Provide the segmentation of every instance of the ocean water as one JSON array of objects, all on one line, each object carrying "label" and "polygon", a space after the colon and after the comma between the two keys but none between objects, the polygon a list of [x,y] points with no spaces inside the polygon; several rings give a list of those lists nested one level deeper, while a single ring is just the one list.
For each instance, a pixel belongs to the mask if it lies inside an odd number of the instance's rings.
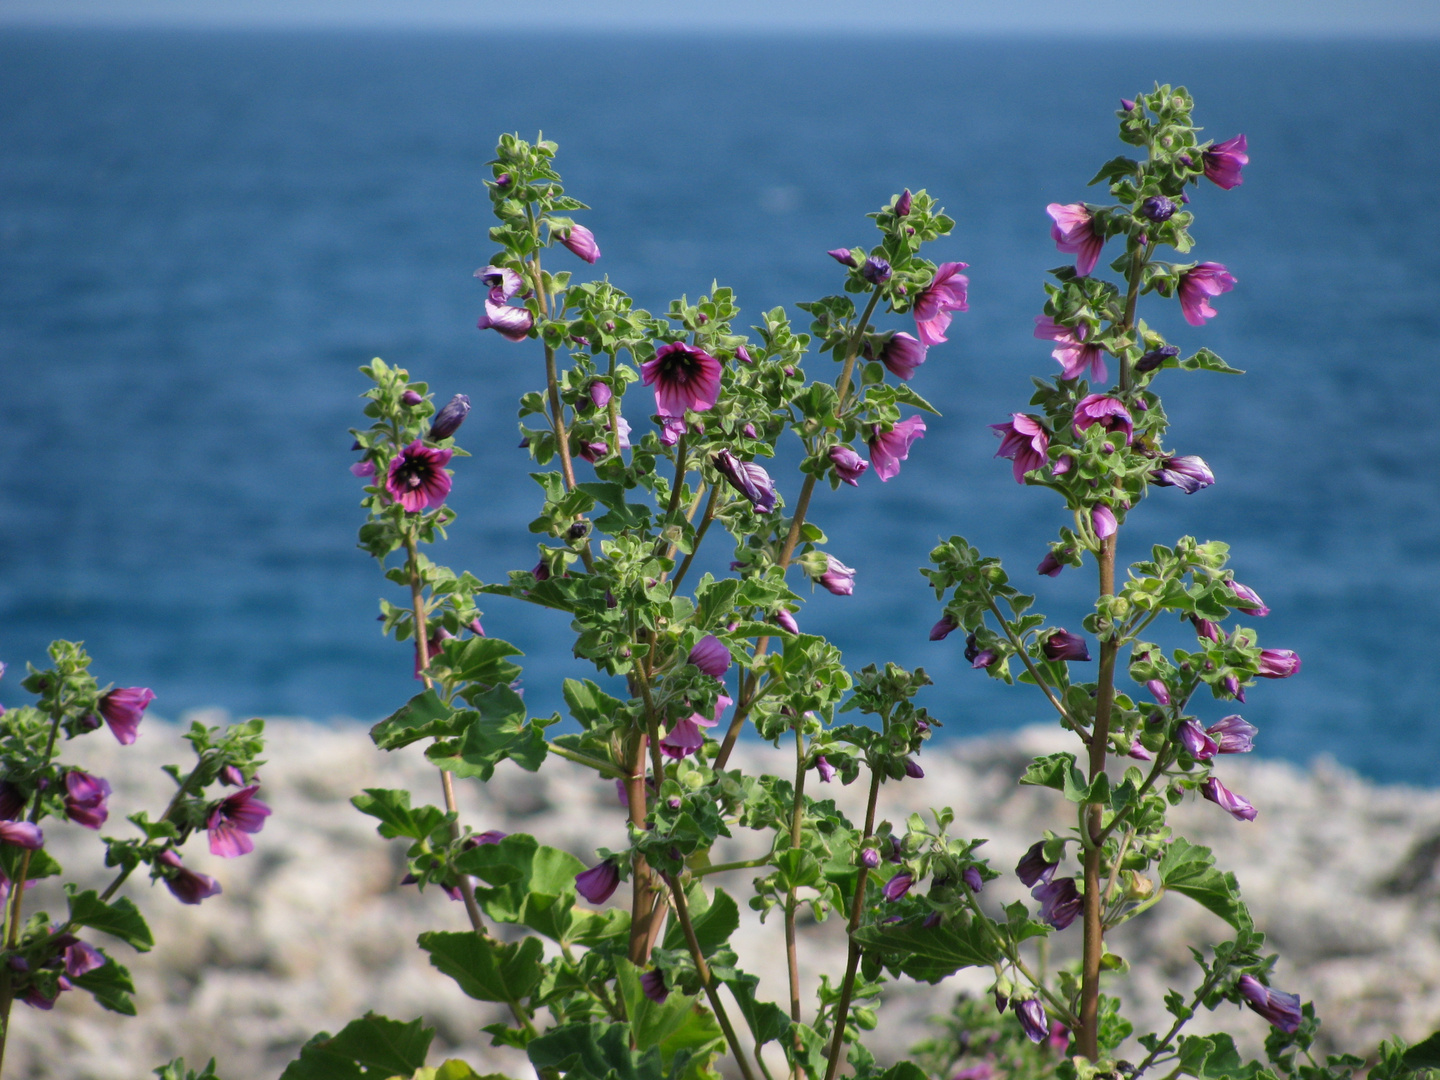
[{"label": "ocean water", "polygon": [[[959,640],[927,642],[938,608],[916,571],[938,537],[960,532],[1036,586],[1039,609],[1076,628],[1095,587],[1089,571],[1038,579],[1031,572],[1063,518],[1052,496],[1015,486],[986,426],[1027,405],[1030,375],[1054,372],[1046,345],[1030,337],[1053,252],[1044,204],[1093,198],[1083,184],[1113,153],[1116,100],[1163,80],[1189,86],[1210,134],[1248,133],[1252,157],[1241,188],[1198,190],[1197,257],[1225,263],[1240,280],[1208,327],[1192,330],[1158,299],[1141,313],[1187,349],[1207,344],[1249,375],[1167,377],[1172,447],[1208,459],[1219,482],[1194,497],[1158,490],[1126,527],[1120,555],[1127,561],[1183,534],[1229,541],[1237,574],[1271,604],[1263,639],[1305,657],[1299,678],[1256,686],[1243,713],[1261,728],[1261,752],[1303,760],[1325,752],[1375,778],[1440,783],[1440,451],[1439,142],[1440,46],[1409,44],[649,37],[4,32],[0,44],[0,655],[11,667],[0,701],[21,700],[14,675],[55,636],[86,640],[100,680],[154,687],[162,715],[197,707],[373,721],[414,693],[408,650],[379,636],[375,603],[390,587],[352,543],[360,519],[347,428],[360,422],[358,365],[377,355],[474,402],[452,499],[461,519],[436,558],[490,580],[535,562],[529,461],[514,445],[514,398],[544,381],[538,350],[474,330],[482,295],[471,274],[490,254],[482,179],[498,132],[544,130],[605,254],[597,267],[653,311],[719,282],[736,288],[747,316],[839,289],[827,248],[871,242],[866,214],[904,185],[936,193],[958,222],[934,257],[970,262],[971,305],[913,382],[942,412],[896,480],[818,497],[813,514],[859,579],[854,597],[813,596],[799,618],[843,646],[851,663],[923,664],[936,680],[927,702],[954,736],[1048,719],[1034,690],[1005,688],[967,669]],[[525,650],[527,698],[538,713],[558,708],[558,678],[591,673],[568,655],[563,618],[494,598],[484,623]]]}]

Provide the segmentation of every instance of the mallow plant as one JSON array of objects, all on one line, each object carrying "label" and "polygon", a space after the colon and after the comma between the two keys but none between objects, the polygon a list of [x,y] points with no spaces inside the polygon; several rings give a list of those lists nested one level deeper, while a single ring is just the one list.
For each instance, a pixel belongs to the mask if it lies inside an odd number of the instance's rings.
[{"label": "mallow plant", "polygon": [[[130,877],[142,869],[182,904],[198,904],[222,892],[216,879],[186,864],[179,850],[196,836],[206,837],[211,855],[228,858],[249,853],[271,810],[257,797],[263,721],[251,720],[221,729],[194,723],[185,735],[196,758],[190,767],[164,766],[175,792],[153,818],[144,809],[129,815],[124,835],[112,836],[111,799],[123,799],[105,778],[92,774],[74,761],[73,740],[107,731],[124,747],[135,743],[154,693],[149,688],[100,686],[90,670],[91,659],[80,643],[56,641],[49,647],[50,668],[29,667],[19,686],[34,699],[28,704],[0,706],[0,968],[0,1067],[13,1023],[42,1024],[62,993],[81,990],[108,1011],[135,1016],[134,986],[128,970],[98,942],[113,939],[143,953],[156,944],[150,928],[132,900],[120,892]],[[96,833],[104,866],[114,870],[103,890],[80,887],[48,851],[47,840],[66,828]],[[60,880],[48,899],[63,901],[66,913],[53,916],[26,903],[32,889],[51,878]],[[174,1062],[160,1070],[175,1080],[186,1080],[184,1062]]]}]

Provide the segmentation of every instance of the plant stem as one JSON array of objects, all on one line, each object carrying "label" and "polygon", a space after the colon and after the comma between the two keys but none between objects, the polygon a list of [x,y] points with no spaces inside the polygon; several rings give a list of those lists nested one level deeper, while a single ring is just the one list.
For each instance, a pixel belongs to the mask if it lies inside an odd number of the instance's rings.
[{"label": "plant stem", "polygon": [[[662,521],[662,531],[676,514],[679,506],[686,473],[687,434],[680,435],[676,449],[675,477],[664,517]],[[657,540],[653,555],[658,556],[668,547],[662,534]]]},{"label": "plant stem", "polygon": [[692,549],[680,564],[672,581],[672,589],[677,590],[688,571],[714,518],[716,507],[721,490],[720,484],[712,486],[707,504],[692,544]]},{"label": "plant stem", "polygon": [[[648,810],[648,795],[646,781],[646,752],[648,747],[657,794],[664,777],[663,759],[659,745],[659,725],[648,677],[643,665],[637,663],[634,674],[645,703],[646,715],[646,730],[632,732],[633,745],[629,774],[626,779],[629,820],[639,830],[645,830]],[[642,968],[648,962],[651,949],[658,934],[661,896],[655,882],[656,873],[643,856],[637,853],[632,860],[632,911],[628,955],[631,962]]]},{"label": "plant stem", "polygon": [[771,863],[773,856],[773,852],[757,858],[707,866],[689,870],[692,876],[698,878],[717,873],[728,872],[741,869],[762,867]]},{"label": "plant stem", "polygon": [[[1171,1028],[1151,1052],[1141,1062],[1130,1075],[1131,1080],[1137,1080],[1168,1047],[1187,1021],[1188,1017],[1177,1018]],[[1189,1015],[1193,1015],[1195,1010],[1215,983],[1227,968],[1218,962],[1194,994],[1188,1010]]]},{"label": "plant stem", "polygon": [[547,740],[547,745],[549,752],[567,760],[592,768],[609,778],[622,778],[626,775],[624,770],[610,762],[572,750],[552,741]]},{"label": "plant stem", "polygon": [[[798,1025],[801,1021],[800,987],[796,935],[797,888],[793,883],[788,890],[785,911],[785,933],[790,995],[790,1013],[792,1021]],[[804,815],[805,755],[801,719],[797,716],[794,726],[796,749],[796,766],[790,835],[790,848],[795,849],[801,847]],[[795,1048],[798,1055],[802,1047],[797,1030]]]},{"label": "plant stem", "polygon": [[[860,953],[860,948],[854,937],[864,909],[868,870],[862,860],[858,869],[855,891],[847,931],[849,941],[846,970],[841,989],[841,996],[833,1017],[834,1031],[824,1080],[835,1080],[845,1039],[845,1029],[853,994]],[[872,769],[871,780],[862,845],[873,833],[876,808],[882,774]]]},{"label": "plant stem", "polygon": [[1068,712],[1059,700],[1032,661],[1023,642],[1012,633],[1009,624],[1000,611],[993,598],[987,595],[987,600],[990,609],[1001,626],[1032,678],[1067,725],[1078,732],[1078,726],[1074,724]]},{"label": "plant stem", "polygon": [[[982,910],[974,893],[968,886],[964,886],[967,901],[981,926],[985,927],[1008,962],[1025,977],[1036,990],[1047,1000],[1058,1017],[1073,1029],[1078,1022],[1073,1013],[1061,999],[1044,985],[1044,966],[1042,957],[1041,976],[1036,976],[1023,961],[1015,947],[996,929],[994,923]],[[1042,945],[1049,939],[1041,938]]]}]

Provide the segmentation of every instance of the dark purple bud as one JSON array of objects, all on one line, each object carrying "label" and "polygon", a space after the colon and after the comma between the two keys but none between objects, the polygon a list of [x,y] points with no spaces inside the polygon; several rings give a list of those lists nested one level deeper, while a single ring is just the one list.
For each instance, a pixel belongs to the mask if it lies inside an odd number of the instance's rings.
[{"label": "dark purple bud", "polygon": [[464,421],[471,407],[469,396],[457,393],[435,416],[428,436],[433,442],[451,437],[459,428]]},{"label": "dark purple bud", "polygon": [[1223,678],[1222,683],[1223,688],[1229,695],[1242,703],[1246,700],[1243,688],[1236,677],[1232,675],[1228,675]]},{"label": "dark purple bud", "polygon": [[1236,820],[1251,821],[1257,816],[1257,809],[1241,796],[1228,790],[1216,777],[1210,776],[1201,784],[1200,791],[1204,798],[1215,803],[1232,815]]},{"label": "dark purple bud", "polygon": [[776,623],[783,629],[792,634],[799,634],[800,630],[798,624],[793,615],[788,609],[781,608],[776,612],[775,619]]},{"label": "dark purple bud", "polygon": [[244,786],[245,780],[243,773],[237,766],[227,764],[219,771],[218,778],[222,785],[238,787]]},{"label": "dark purple bud", "polygon": [[1140,247],[1145,247],[1149,241],[1148,234],[1142,232],[1137,238],[1137,242]]},{"label": "dark purple bud", "polygon": [[1188,754],[1200,761],[1208,761],[1219,752],[1218,744],[1191,718],[1182,723],[1177,731],[1177,739]]},{"label": "dark purple bud", "polygon": [[86,714],[79,719],[78,726],[80,730],[86,732],[96,730],[102,726],[102,720],[93,714]]},{"label": "dark purple bud", "polygon": [[1170,457],[1164,461],[1160,470],[1151,472],[1150,481],[1157,486],[1176,486],[1188,495],[1214,484],[1214,476],[1208,465],[1198,456],[1188,455]]},{"label": "dark purple bud", "polygon": [[983,890],[984,884],[983,878],[978,868],[972,866],[965,869],[962,876],[965,884],[973,893],[979,893]]},{"label": "dark purple bud", "polygon": [[889,837],[890,851],[887,860],[893,864],[898,864],[903,861],[902,846],[898,837],[892,835]]},{"label": "dark purple bud", "polygon": [[1236,714],[1224,718],[1206,730],[1206,734],[1214,740],[1220,754],[1247,753],[1253,749],[1253,737],[1258,733],[1258,729]]},{"label": "dark purple bud", "polygon": [[1041,903],[1040,918],[1056,929],[1063,930],[1071,924],[1083,908],[1083,899],[1078,892],[1074,878],[1066,877],[1039,885],[1032,889],[1032,896]]},{"label": "dark purple bud", "polygon": [[1028,887],[1034,886],[1038,882],[1050,882],[1059,863],[1047,861],[1044,856],[1045,841],[1039,841],[1030,847],[1016,866],[1016,874],[1024,885]]},{"label": "dark purple bud", "polygon": [[1184,205],[1188,205],[1190,200],[1186,192],[1182,191],[1180,197],[1180,202]]},{"label": "dark purple bud", "polygon": [[1131,99],[1120,99],[1123,111],[1130,112],[1135,110],[1136,106],[1136,102]]},{"label": "dark purple bud", "polygon": [[1218,643],[1222,640],[1220,629],[1215,623],[1196,616],[1191,616],[1191,621],[1199,638]]},{"label": "dark purple bud", "polygon": [[1063,628],[1058,628],[1045,641],[1042,650],[1047,659],[1053,661],[1089,661],[1088,647],[1082,637],[1072,634]]},{"label": "dark purple bud", "polygon": [[163,874],[167,887],[175,897],[183,903],[193,905],[222,892],[219,882],[207,875],[191,871],[184,867],[178,854],[168,849],[156,857],[156,863],[172,872]]},{"label": "dark purple bud", "polygon": [[407,390],[400,396],[400,402],[407,407],[413,407],[423,403],[424,399],[420,394],[412,390]]},{"label": "dark purple bud", "polygon": [[1165,361],[1178,356],[1180,351],[1178,347],[1166,345],[1147,352],[1134,364],[1134,371],[1138,373],[1147,373],[1160,368]]},{"label": "dark purple bud", "polygon": [[851,250],[847,249],[834,249],[826,252],[827,254],[838,262],[853,269],[858,265],[857,261]]},{"label": "dark purple bud", "polygon": [[752,365],[754,362],[750,354],[744,344],[736,347],[734,355],[735,359],[748,365]]},{"label": "dark purple bud", "polygon": [[605,902],[615,892],[620,880],[619,871],[613,859],[606,859],[592,868],[575,875],[576,890],[589,902],[597,905]]},{"label": "dark purple bud", "polygon": [[494,181],[495,187],[502,188],[509,186],[513,180],[509,173],[501,173]]},{"label": "dark purple bud", "polygon": [[862,864],[869,869],[873,869],[879,866],[880,862],[880,855],[878,850],[873,848],[867,848],[861,851],[860,859]]},{"label": "dark purple bud", "polygon": [[66,792],[64,800],[66,815],[69,819],[87,828],[97,829],[107,820],[108,810],[105,804],[112,791],[108,781],[77,770],[69,770],[64,777]]},{"label": "dark purple bud", "polygon": [[550,570],[543,557],[532,570],[532,574],[539,583],[548,580],[551,575]]},{"label": "dark purple bud", "polygon": [[1193,158],[1187,153],[1183,153],[1177,156],[1178,161],[1187,167],[1193,167],[1194,163]]},{"label": "dark purple bud", "polygon": [[828,761],[826,757],[822,755],[817,757],[815,764],[817,770],[820,776],[821,782],[828,783],[832,782],[836,774],[836,770]]},{"label": "dark purple bud", "polygon": [[1170,199],[1162,195],[1147,197],[1142,204],[1141,211],[1144,216],[1150,220],[1158,223],[1170,220],[1177,208],[1176,204]]},{"label": "dark purple bud", "polygon": [[658,969],[651,969],[640,976],[640,983],[642,991],[648,999],[658,1004],[663,1004],[667,999],[670,992],[666,985],[663,973]]},{"label": "dark purple bud", "polygon": [[972,669],[987,669],[993,665],[998,659],[998,655],[993,651],[988,649],[979,651],[972,662]]},{"label": "dark purple bud", "polygon": [[1009,998],[997,985],[993,991],[995,1006],[998,1013],[1004,1013],[1009,1003]]},{"label": "dark purple bud", "polygon": [[837,475],[842,481],[853,486],[858,486],[858,478],[869,468],[868,463],[862,458],[848,445],[838,444],[828,450],[828,457],[835,466]]},{"label": "dark purple bud", "polygon": [[758,432],[753,423],[748,423],[743,426],[742,433],[747,437],[753,439],[758,438]]},{"label": "dark purple bud", "polygon": [[1291,677],[1301,670],[1301,658],[1294,651],[1282,649],[1263,649],[1260,655],[1257,676],[1262,678],[1281,679]]},{"label": "dark purple bud", "polygon": [[928,640],[935,641],[945,640],[954,630],[958,629],[958,625],[948,613],[942,616],[931,629]]},{"label": "dark purple bud", "polygon": [[913,883],[913,876],[907,872],[901,871],[889,879],[883,887],[882,892],[886,900],[890,902],[896,902],[907,894]]},{"label": "dark purple bud", "polygon": [[1048,1025],[1043,1005],[1035,998],[1013,1001],[1012,1006],[1019,1019],[1026,1036],[1033,1042],[1038,1044],[1048,1037]]},{"label": "dark purple bud", "polygon": [[891,266],[884,258],[876,256],[869,256],[861,268],[861,277],[873,284],[881,284],[890,279],[892,273]]},{"label": "dark purple bud", "polygon": [[1118,527],[1116,518],[1112,509],[1103,503],[1091,507],[1091,524],[1097,537],[1103,540],[1115,534]]},{"label": "dark purple bud", "polygon": [[900,217],[906,216],[910,213],[912,206],[912,195],[909,189],[905,189],[897,201],[895,207],[895,214]]},{"label": "dark purple bud", "polygon": [[613,593],[607,590],[606,597],[606,604],[607,608],[612,610],[617,606],[618,602]]},{"label": "dark purple bud", "polygon": [[722,678],[731,666],[732,658],[728,649],[712,634],[706,634],[691,650],[688,655],[688,662],[694,665],[707,674],[717,678]]},{"label": "dark purple bud", "polygon": [[578,540],[583,538],[588,532],[588,523],[581,521],[576,521],[571,525],[567,531],[567,535],[570,540]]},{"label": "dark purple bud", "polygon": [[907,757],[903,761],[905,775],[909,778],[914,779],[923,779],[925,774],[922,767],[913,758]]},{"label": "dark purple bud", "polygon": [[1299,995],[1284,993],[1265,986],[1249,974],[1241,976],[1237,983],[1237,988],[1248,1006],[1274,1026],[1287,1033],[1293,1033],[1298,1029],[1303,1017]]},{"label": "dark purple bud", "polygon": [[759,464],[739,460],[727,449],[722,449],[711,458],[712,463],[734,488],[741,492],[752,504],[758,513],[769,513],[774,509],[776,502],[775,488],[767,472]]},{"label": "dark purple bud", "polygon": [[1169,691],[1162,679],[1151,679],[1145,684],[1147,689],[1155,698],[1158,704],[1164,706],[1168,706],[1171,702]]},{"label": "dark purple bud", "polygon": [[943,920],[942,914],[938,911],[933,911],[925,917],[921,924],[925,929],[934,928],[940,926]]},{"label": "dark purple bud", "polygon": [[1044,576],[1055,577],[1059,575],[1063,569],[1065,564],[1061,562],[1054,552],[1048,552],[1037,567],[1037,573]]}]

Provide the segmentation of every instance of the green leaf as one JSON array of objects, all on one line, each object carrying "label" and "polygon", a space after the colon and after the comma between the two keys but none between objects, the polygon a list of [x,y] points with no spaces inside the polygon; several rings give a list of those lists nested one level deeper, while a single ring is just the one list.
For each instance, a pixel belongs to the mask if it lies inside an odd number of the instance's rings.
[{"label": "green leaf", "polygon": [[523,699],[507,685],[502,684],[472,698],[475,709],[458,714],[465,722],[464,733],[457,749],[453,742],[433,745],[427,751],[427,757],[438,766],[461,777],[474,777],[488,782],[499,762],[509,759],[528,771],[535,772],[549,752],[542,727],[536,722],[526,723],[526,709]]},{"label": "green leaf", "polygon": [[736,974],[722,979],[735,998],[756,1042],[761,1045],[784,1038],[791,1030],[793,1022],[787,1013],[774,1002],[757,1001],[756,992],[759,983],[757,977],[731,969]]},{"label": "green leaf", "polygon": [[[716,888],[713,898],[706,896],[703,886],[697,881],[686,893],[692,925],[703,955],[708,957],[728,941],[740,924],[738,905],[723,889]],[[667,949],[685,950],[688,946],[678,919],[672,919],[667,929],[663,945]]]},{"label": "green leaf", "polygon": [[37,880],[62,873],[61,865],[51,857],[45,849],[41,848],[28,852],[18,846],[5,844],[0,846],[0,869],[11,882],[20,876],[20,865],[25,855],[29,855],[25,873],[26,880]]},{"label": "green leaf", "polygon": [[409,1077],[423,1067],[435,1029],[423,1028],[420,1018],[406,1024],[370,1012],[360,1019],[354,1020],[333,1037],[324,1032],[317,1034],[302,1047],[299,1058],[291,1063],[281,1075],[280,1080],[386,1080],[397,1075]]},{"label": "green leaf", "polygon": [[66,885],[71,921],[77,925],[89,927],[121,939],[141,953],[148,951],[154,946],[154,939],[148,926],[133,902],[126,897],[109,904],[100,899],[96,891],[90,890],[76,894],[74,885]]},{"label": "green leaf", "polygon": [[1202,348],[1191,356],[1179,361],[1177,366],[1186,370],[1203,370],[1231,374],[1244,374],[1243,370],[1234,368],[1225,363],[1218,355],[1206,348]]},{"label": "green leaf", "polygon": [[359,811],[382,821],[377,831],[385,838],[405,837],[417,840],[425,839],[444,821],[445,815],[440,809],[429,805],[413,809],[409,806],[410,794],[409,790],[387,789],[365,789],[363,794],[352,797],[351,802]]},{"label": "green leaf", "polygon": [[165,1065],[153,1070],[153,1074],[161,1080],[218,1080],[214,1071],[216,1063],[214,1057],[199,1071],[187,1068],[183,1058],[176,1058]]},{"label": "green leaf", "polygon": [[937,416],[941,415],[937,409],[907,384],[902,383],[893,388],[895,400],[906,403]]},{"label": "green leaf", "polygon": [[1213,853],[1208,847],[1193,845],[1183,838],[1175,838],[1167,848],[1158,868],[1162,887],[1186,895],[1217,915],[1239,931],[1253,928],[1253,922],[1239,895],[1238,883],[1233,873],[1221,871],[1215,867]]},{"label": "green leaf", "polygon": [[1407,1049],[1401,1057],[1401,1063],[1408,1068],[1417,1070],[1422,1069],[1440,1069],[1440,1032],[1436,1032]]},{"label": "green leaf", "polygon": [[687,1050],[697,1053],[723,1039],[723,1033],[714,1017],[698,1005],[697,998],[672,991],[663,1003],[657,1003],[645,996],[640,982],[641,970],[624,958],[617,958],[616,974],[637,1051],[643,1052],[659,1046],[663,1064],[670,1067],[678,1050]]},{"label": "green leaf", "polygon": [[1133,159],[1123,156],[1117,156],[1106,163],[1089,182],[1087,186],[1102,182],[1112,182],[1124,178],[1134,178],[1139,170],[1139,163]]},{"label": "green leaf", "polygon": [[1189,1036],[1181,1039],[1179,1049],[1179,1071],[1202,1080],[1251,1080],[1262,1075],[1271,1075],[1258,1061],[1244,1065],[1231,1037],[1227,1033],[1208,1036]]},{"label": "green leaf", "polygon": [[668,1069],[662,1064],[660,1048],[654,1047],[642,1054],[630,1050],[630,1030],[628,1024],[576,1023],[552,1029],[530,1043],[527,1049],[531,1062],[537,1070],[557,1070],[571,1080],[675,1080],[683,1073],[691,1055],[684,1052],[678,1053]]},{"label": "green leaf", "polygon": [[372,740],[378,748],[388,751],[405,746],[426,737],[444,737],[454,734],[452,722],[456,711],[442,702],[432,688],[413,697],[398,710],[372,727],[370,733]]},{"label": "green leaf", "polygon": [[538,983],[542,975],[543,944],[538,937],[527,937],[521,943],[503,944],[471,931],[422,933],[418,939],[420,947],[429,954],[431,964],[454,980],[467,995],[477,1000],[504,1003],[523,1000]]},{"label": "green leaf", "polygon": [[952,922],[929,928],[921,926],[919,922],[862,927],[853,935],[859,943],[887,959],[897,961],[900,970],[916,980],[935,983],[964,967],[993,965],[1000,957],[992,938],[975,919],[967,924]]},{"label": "green leaf", "polygon": [[91,994],[99,1005],[108,1010],[127,1016],[137,1015],[131,995],[135,989],[127,969],[107,956],[107,963],[71,980],[74,986]]},{"label": "green leaf", "polygon": [[602,691],[591,679],[582,681],[566,678],[563,684],[563,695],[572,717],[586,730],[597,724],[614,718],[623,702]]},{"label": "green leaf", "polygon": [[493,887],[475,889],[476,900],[488,916],[496,921],[523,924],[556,941],[568,941],[575,895],[575,875],[587,869],[581,861],[567,852],[539,845],[532,836],[516,834],[507,837],[498,844],[486,844],[473,848],[456,858],[455,865],[460,872],[475,875]]},{"label": "green leaf", "polygon": [[902,1061],[888,1069],[882,1074],[880,1080],[929,1080],[928,1076],[923,1069],[909,1061]]},{"label": "green leaf", "polygon": [[645,528],[651,522],[651,510],[642,504],[631,504],[625,501],[623,488],[619,483],[581,482],[575,486],[607,508],[608,512],[594,521],[596,528],[612,535]]},{"label": "green leaf", "polygon": [[447,640],[443,652],[445,665],[451,668],[461,680],[484,685],[507,686],[521,676],[521,668],[505,659],[510,656],[523,655],[522,651],[502,639],[483,637],[472,637],[459,642]]}]

